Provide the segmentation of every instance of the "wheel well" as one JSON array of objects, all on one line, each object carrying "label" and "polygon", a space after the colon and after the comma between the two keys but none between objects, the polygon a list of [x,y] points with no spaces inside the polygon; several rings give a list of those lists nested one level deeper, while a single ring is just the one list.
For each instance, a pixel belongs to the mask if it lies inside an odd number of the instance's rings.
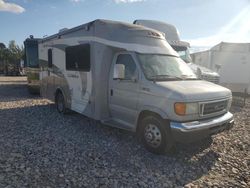
[{"label": "wheel well", "polygon": [[140,123],[143,118],[147,116],[151,116],[149,115],[154,116],[155,116],[161,119],[163,119],[159,114],[148,110],[143,110],[145,111],[140,112],[137,122],[136,132],[138,133],[139,127],[140,127]]}]

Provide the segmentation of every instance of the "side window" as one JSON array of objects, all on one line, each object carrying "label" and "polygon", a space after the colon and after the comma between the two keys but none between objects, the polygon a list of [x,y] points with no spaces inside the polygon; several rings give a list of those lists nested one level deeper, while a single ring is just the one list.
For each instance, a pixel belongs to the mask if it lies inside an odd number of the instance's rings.
[{"label": "side window", "polygon": [[48,49],[48,67],[51,68],[52,68],[52,49]]},{"label": "side window", "polygon": [[125,78],[123,79],[127,80],[130,80],[134,78],[135,78],[136,74],[136,65],[131,55],[127,54],[123,54],[119,55],[117,59],[116,64],[123,64],[125,68]]},{"label": "side window", "polygon": [[81,71],[89,72],[90,70],[90,44],[82,44],[84,45],[71,46],[66,48],[65,52],[66,56],[66,70]]}]

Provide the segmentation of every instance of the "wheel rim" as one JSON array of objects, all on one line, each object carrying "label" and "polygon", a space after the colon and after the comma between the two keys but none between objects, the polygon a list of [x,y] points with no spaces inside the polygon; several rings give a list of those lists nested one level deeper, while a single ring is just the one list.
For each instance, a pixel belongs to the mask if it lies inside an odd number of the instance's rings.
[{"label": "wheel rim", "polygon": [[60,96],[59,94],[57,103],[57,107],[60,113],[61,112],[62,112],[64,108],[63,96],[61,94]]},{"label": "wheel rim", "polygon": [[147,124],[149,125],[146,125],[144,132],[144,137],[147,143],[151,146],[155,148],[159,147],[161,143],[162,138],[160,130],[156,125],[152,124]]}]

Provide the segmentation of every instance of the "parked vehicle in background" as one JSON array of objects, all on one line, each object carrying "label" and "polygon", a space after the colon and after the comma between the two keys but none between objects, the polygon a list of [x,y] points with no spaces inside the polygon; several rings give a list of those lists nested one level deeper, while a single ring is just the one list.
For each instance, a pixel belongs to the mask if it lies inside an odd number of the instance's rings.
[{"label": "parked vehicle in background", "polygon": [[198,78],[212,82],[218,84],[219,82],[219,74],[207,68],[203,67],[199,65],[195,65],[192,61],[189,50],[190,45],[188,42],[182,41],[180,39],[179,33],[177,29],[174,25],[163,22],[152,20],[136,20],[132,23],[139,25],[140,25],[154,29],[159,31],[165,34],[166,39],[173,49],[177,51],[180,56],[190,67],[198,77]]},{"label": "parked vehicle in background", "polygon": [[39,38],[35,38],[32,36],[29,37],[31,38],[27,38],[24,42],[25,52],[25,63],[24,61],[25,67],[25,72],[27,76],[28,88],[29,92],[32,93],[40,93],[40,89],[39,72],[39,68],[38,49],[38,41],[40,40]]},{"label": "parked vehicle in background", "polygon": [[192,62],[189,62],[187,63],[189,66],[194,72],[197,76],[198,78],[212,82],[216,84],[219,84],[219,81],[220,77],[218,73],[207,68],[203,66],[198,65]]},{"label": "parked vehicle in background", "polygon": [[70,109],[108,125],[135,132],[148,150],[157,153],[163,153],[171,149],[175,141],[180,142],[189,142],[204,138],[230,128],[234,122],[233,115],[229,112],[232,98],[231,91],[221,86],[198,79],[194,73],[171,47],[160,32],[141,26],[120,22],[104,20],[97,20],[71,29],[62,31],[39,41],[39,51],[41,95],[55,102],[58,113],[66,113]]},{"label": "parked vehicle in background", "polygon": [[242,93],[246,90],[249,95],[250,93],[250,43],[232,43],[222,42],[217,45],[213,47],[209,50],[192,54],[193,59],[196,64],[204,66],[217,72],[220,74],[220,84],[230,89],[234,92],[238,93]]}]

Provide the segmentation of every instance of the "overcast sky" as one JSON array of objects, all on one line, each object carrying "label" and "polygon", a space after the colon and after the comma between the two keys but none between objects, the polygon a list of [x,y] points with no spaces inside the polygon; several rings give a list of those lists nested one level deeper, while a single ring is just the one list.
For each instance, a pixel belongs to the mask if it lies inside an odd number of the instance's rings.
[{"label": "overcast sky", "polygon": [[50,35],[56,33],[60,29],[65,27],[70,28],[99,18],[123,21],[132,23],[136,19],[147,19],[158,20],[173,24],[177,27],[181,35],[181,39],[190,42],[192,47],[212,46],[222,41],[229,42],[250,42],[250,0],[167,0],[0,0],[0,42],[7,44],[10,40],[14,39],[18,44],[22,44],[23,40],[32,34],[36,37],[42,37],[45,35]]}]

